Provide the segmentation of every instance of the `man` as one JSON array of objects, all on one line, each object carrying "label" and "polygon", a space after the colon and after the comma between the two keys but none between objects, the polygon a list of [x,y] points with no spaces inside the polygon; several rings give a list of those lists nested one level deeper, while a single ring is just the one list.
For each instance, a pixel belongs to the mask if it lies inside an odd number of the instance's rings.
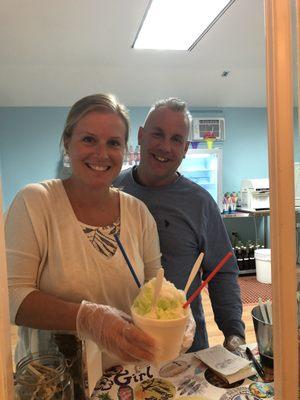
[{"label": "man", "polygon": [[[202,277],[200,271],[189,289],[188,296],[192,294],[215,267],[218,263],[232,248],[217,205],[208,192],[196,184],[182,176],[177,170],[188,149],[189,144],[188,139],[191,121],[191,116],[184,102],[174,98],[158,101],[150,110],[143,127],[139,128],[138,137],[141,153],[140,164],[122,172],[114,184],[125,191],[142,200],[148,207],[155,219],[158,227],[162,257],[162,265],[165,270],[165,277],[174,283],[177,288],[184,289],[192,267],[200,252],[204,252],[204,258],[202,264]],[[231,351],[244,342],[244,324],[241,319],[242,309],[239,286],[237,282],[238,268],[235,259],[231,258],[216,275],[209,284],[208,288],[216,323],[224,335],[225,339],[224,345]],[[201,299],[200,295],[191,305],[196,324],[196,332],[193,344],[189,351],[197,351],[208,346],[208,341]]]}]

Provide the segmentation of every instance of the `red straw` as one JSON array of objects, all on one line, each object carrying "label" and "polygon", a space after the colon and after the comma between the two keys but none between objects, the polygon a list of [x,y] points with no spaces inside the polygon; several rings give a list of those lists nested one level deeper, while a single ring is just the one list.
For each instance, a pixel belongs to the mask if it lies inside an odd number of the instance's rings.
[{"label": "red straw", "polygon": [[195,291],[183,305],[183,308],[187,308],[188,305],[199,295],[202,290],[206,285],[215,275],[222,267],[227,261],[229,259],[233,256],[233,253],[232,252],[228,252],[225,256],[218,264],[215,268],[209,275],[202,283],[200,287]]}]

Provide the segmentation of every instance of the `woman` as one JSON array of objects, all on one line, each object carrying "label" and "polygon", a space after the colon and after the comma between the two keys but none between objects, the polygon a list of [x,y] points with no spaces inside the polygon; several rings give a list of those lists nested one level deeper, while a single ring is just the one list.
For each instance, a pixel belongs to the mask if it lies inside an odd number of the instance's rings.
[{"label": "woman", "polygon": [[50,330],[77,331],[80,338],[93,340],[104,352],[103,361],[104,369],[118,362],[152,361],[155,353],[154,341],[128,321],[128,315],[133,300],[138,292],[138,288],[118,248],[113,235],[117,233],[133,264],[140,283],[155,276],[160,264],[160,254],[156,224],[143,203],[131,196],[119,191],[111,186],[120,171],[128,139],[129,123],[125,108],[111,95],[96,94],[82,99],[74,104],[68,115],[62,137],[65,154],[71,164],[71,176],[65,180],[54,179],[27,186],[17,194],[8,212],[5,229],[7,250],[11,321],[19,326],[18,358],[35,350],[46,351],[51,347]]}]

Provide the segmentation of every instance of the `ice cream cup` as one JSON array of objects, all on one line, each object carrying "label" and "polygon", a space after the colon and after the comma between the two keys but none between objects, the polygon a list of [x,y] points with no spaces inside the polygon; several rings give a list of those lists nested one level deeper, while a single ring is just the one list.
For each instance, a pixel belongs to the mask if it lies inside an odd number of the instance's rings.
[{"label": "ice cream cup", "polygon": [[159,349],[156,356],[155,364],[158,365],[164,362],[176,359],[179,355],[182,345],[185,330],[187,325],[189,314],[189,308],[186,309],[186,316],[176,319],[171,319],[167,320],[147,318],[136,313],[132,306],[131,311],[133,320],[135,325],[153,338],[154,338]]}]

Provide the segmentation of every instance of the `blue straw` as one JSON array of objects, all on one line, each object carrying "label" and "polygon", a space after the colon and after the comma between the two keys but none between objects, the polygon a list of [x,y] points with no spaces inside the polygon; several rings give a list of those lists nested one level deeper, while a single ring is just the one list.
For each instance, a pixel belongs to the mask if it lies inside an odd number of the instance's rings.
[{"label": "blue straw", "polygon": [[139,289],[141,286],[141,285],[132,266],[124,249],[122,243],[121,243],[118,235],[116,234],[114,234],[114,237],[120,249],[127,264],[134,279]]}]

